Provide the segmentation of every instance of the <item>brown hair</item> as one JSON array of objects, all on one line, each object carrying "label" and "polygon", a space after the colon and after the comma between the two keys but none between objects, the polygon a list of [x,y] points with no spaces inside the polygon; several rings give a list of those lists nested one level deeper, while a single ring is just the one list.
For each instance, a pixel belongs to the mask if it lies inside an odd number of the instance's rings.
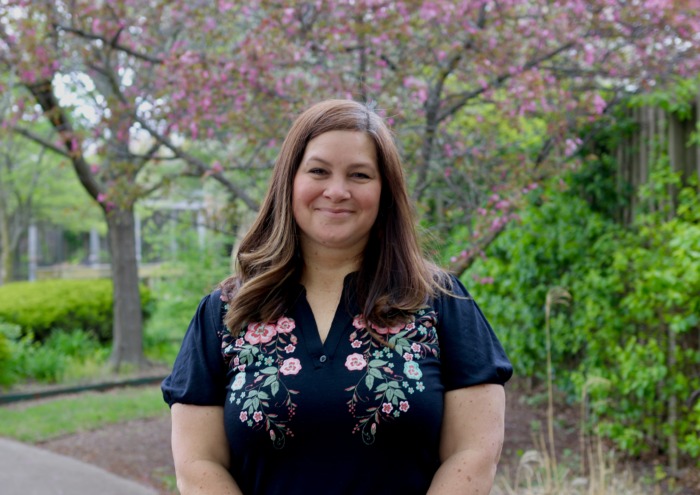
[{"label": "brown hair", "polygon": [[300,254],[298,229],[292,211],[293,182],[309,141],[326,132],[340,130],[365,132],[375,143],[382,184],[379,211],[353,287],[357,302],[369,324],[382,327],[394,325],[425,305],[429,299],[448,285],[446,274],[423,257],[415,229],[413,211],[407,190],[400,157],[391,132],[381,118],[365,105],[351,100],[327,100],[314,105],[302,113],[293,123],[284,141],[274,167],[269,189],[254,224],[241,242],[237,256],[237,272],[219,285],[230,303],[224,322],[235,336],[250,322],[273,322],[284,313],[298,293],[294,288],[299,280],[303,263]]}]

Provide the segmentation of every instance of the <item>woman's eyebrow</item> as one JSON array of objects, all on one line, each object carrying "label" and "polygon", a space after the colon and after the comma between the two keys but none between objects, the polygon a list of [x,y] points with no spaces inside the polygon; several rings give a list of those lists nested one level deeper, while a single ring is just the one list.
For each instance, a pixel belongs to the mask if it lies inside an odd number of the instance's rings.
[{"label": "woman's eyebrow", "polygon": [[[311,155],[311,156],[307,158],[306,162],[317,161],[329,166],[334,165],[331,162],[321,157],[315,155]],[[359,162],[354,162],[349,164],[350,167],[364,167],[373,168],[373,164],[367,162],[361,161],[357,161]]]}]

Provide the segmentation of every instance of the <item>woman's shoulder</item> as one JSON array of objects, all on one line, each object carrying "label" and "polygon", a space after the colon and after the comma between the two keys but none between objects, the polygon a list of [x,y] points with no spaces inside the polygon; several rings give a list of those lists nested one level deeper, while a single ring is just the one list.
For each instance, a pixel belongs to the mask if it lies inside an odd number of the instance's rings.
[{"label": "woman's shoulder", "polygon": [[232,302],[240,288],[242,283],[240,277],[236,275],[232,275],[221,282],[218,285],[210,295],[219,299],[223,302],[226,303]]}]

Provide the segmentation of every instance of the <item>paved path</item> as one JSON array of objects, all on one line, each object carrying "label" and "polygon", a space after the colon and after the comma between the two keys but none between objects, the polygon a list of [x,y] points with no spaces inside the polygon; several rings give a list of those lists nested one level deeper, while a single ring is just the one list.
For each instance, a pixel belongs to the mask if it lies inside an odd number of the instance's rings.
[{"label": "paved path", "polygon": [[158,495],[156,490],[117,476],[99,468],[68,457],[57,454],[29,445],[6,439],[0,437],[0,495],[78,495],[87,494],[114,495]]}]

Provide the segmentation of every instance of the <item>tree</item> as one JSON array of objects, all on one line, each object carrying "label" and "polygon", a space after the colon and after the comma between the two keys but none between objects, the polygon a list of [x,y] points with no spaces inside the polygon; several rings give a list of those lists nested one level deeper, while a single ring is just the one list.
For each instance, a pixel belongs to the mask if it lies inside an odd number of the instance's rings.
[{"label": "tree", "polygon": [[[301,1],[284,8],[270,0],[244,2],[165,0],[41,1],[5,0],[0,26],[0,57],[8,70],[16,74],[29,102],[6,127],[70,159],[83,186],[101,204],[108,224],[115,283],[115,363],[141,361],[139,307],[133,235],[133,204],[179,174],[207,175],[222,184],[241,207],[256,209],[256,173],[270,164],[275,148],[293,115],[312,101],[331,96],[375,100],[393,124],[410,169],[414,196],[427,216],[445,217],[444,227],[448,233],[458,225],[469,225],[463,244],[483,245],[496,237],[510,217],[522,190],[566,167],[565,159],[577,145],[571,133],[581,121],[599,118],[621,93],[658,85],[675,73],[696,71],[698,19],[692,15],[698,0],[623,3],[611,0],[514,1],[477,0],[401,1],[365,0]],[[35,118],[49,118],[60,141],[30,132],[23,123],[38,108]],[[183,165],[172,176],[149,175],[148,170],[168,159]],[[68,104],[57,91],[59,81],[68,81],[80,104]],[[197,146],[211,146],[222,158],[209,163],[197,157]],[[454,260],[454,269],[461,272],[478,251],[465,249]],[[98,163],[85,159],[85,150],[95,146]],[[135,140],[147,143],[145,152],[134,152]],[[93,110],[85,114],[86,101]]]},{"label": "tree", "polygon": [[73,232],[86,232],[89,228],[99,224],[99,216],[92,214],[95,209],[94,204],[84,192],[70,169],[62,162],[41,147],[28,142],[19,136],[8,135],[0,136],[0,285],[15,280],[14,261],[17,257],[20,243],[32,222],[46,222],[63,227]]}]

